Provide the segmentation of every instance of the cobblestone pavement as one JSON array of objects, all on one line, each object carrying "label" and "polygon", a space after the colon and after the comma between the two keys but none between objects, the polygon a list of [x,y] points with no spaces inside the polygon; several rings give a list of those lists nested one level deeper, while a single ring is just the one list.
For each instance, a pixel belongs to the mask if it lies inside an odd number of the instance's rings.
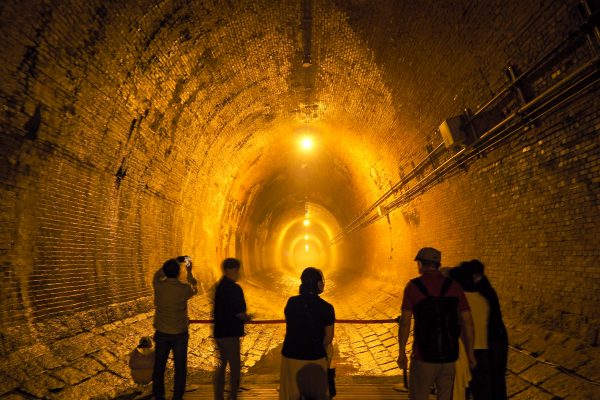
[{"label": "cobblestone pavement", "polygon": [[[369,384],[354,384],[350,385],[338,385],[338,390],[335,400],[408,400],[408,394],[396,391],[389,386],[384,386]],[[279,394],[277,385],[269,384],[260,384],[254,386],[248,391],[241,392],[237,398],[241,400],[247,399],[270,400],[279,400]],[[213,400],[214,397],[211,385],[200,385],[196,390],[189,392],[185,395],[186,400]],[[433,400],[434,396],[429,397]]]},{"label": "cobblestone pavement", "polygon": [[[363,325],[337,324],[334,347],[336,359],[351,366],[353,375],[398,376],[400,372],[395,362],[398,350],[397,339],[397,324],[389,324]],[[387,319],[397,317],[400,304],[399,292],[376,290],[368,303],[358,295],[351,296],[347,289],[338,291],[333,281],[327,279],[327,287],[322,297],[334,305],[337,319]],[[249,310],[257,320],[274,319],[284,319],[283,310],[288,297],[296,294],[299,286],[299,278],[285,277],[279,278],[267,277],[273,284],[273,289],[267,290],[263,286],[251,281],[242,282]],[[247,372],[266,354],[282,344],[285,331],[285,324],[270,324],[268,325],[247,325],[246,329],[247,333],[242,342],[242,352],[243,372]],[[195,325],[191,327],[190,366],[201,369],[213,369],[216,364],[214,341],[211,337],[210,325]],[[195,299],[190,307],[194,319],[210,319],[210,292]]]},{"label": "cobblestone pavement", "polygon": [[[127,365],[128,354],[135,346],[140,336],[152,334],[152,312],[142,312],[135,316],[90,329],[83,333],[44,344],[40,343],[19,349],[0,361],[0,399],[7,400],[38,398],[59,399],[93,399],[133,398],[133,386]],[[576,339],[535,326],[526,325],[521,321],[508,321],[511,345],[507,379],[510,398],[514,400],[600,399],[600,349],[584,345]],[[394,382],[401,382],[400,372],[395,364],[398,350],[397,339],[397,323],[360,325],[336,324],[334,365],[337,369],[339,383],[378,383],[387,385]],[[323,297],[334,305],[337,319],[389,319],[398,316],[402,288],[384,283],[367,282],[351,287],[337,286],[335,280],[329,279]],[[250,385],[276,383],[278,378],[279,354],[285,331],[284,324],[247,325],[247,334],[242,341],[243,383]],[[299,282],[297,277],[285,276],[265,276],[239,282],[245,290],[249,310],[258,319],[283,319],[283,309],[288,297],[297,293]],[[211,325],[193,324],[191,328],[189,352],[189,382],[197,384],[209,384],[216,362],[214,341],[211,337]],[[194,298],[190,305],[191,316],[195,319],[209,319],[211,309],[211,290]]]}]

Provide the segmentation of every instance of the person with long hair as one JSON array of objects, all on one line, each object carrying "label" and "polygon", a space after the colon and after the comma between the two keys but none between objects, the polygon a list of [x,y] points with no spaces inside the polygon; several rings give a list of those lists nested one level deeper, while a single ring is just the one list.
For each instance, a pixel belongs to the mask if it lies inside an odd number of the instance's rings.
[{"label": "person with long hair", "polygon": [[471,276],[475,290],[488,301],[489,307],[489,315],[487,325],[487,334],[489,358],[490,392],[490,400],[507,400],[506,375],[508,352],[508,334],[503,319],[499,299],[497,294],[484,272],[484,265],[481,261],[474,259],[467,264],[465,273]]},{"label": "person with long hair", "polygon": [[478,260],[464,261],[457,267],[450,270],[450,276],[462,286],[472,311],[475,329],[475,354],[477,361],[477,367],[471,371],[472,379],[466,391],[472,394],[474,400],[507,400],[507,395],[505,377],[507,363],[508,343],[507,331],[503,322],[498,296],[484,273],[484,265]]},{"label": "person with long hair", "polygon": [[286,332],[282,350],[282,356],[280,382],[280,400],[298,400],[302,398],[309,398],[317,400],[328,400],[327,361],[327,347],[331,345],[334,335],[335,310],[332,305],[318,296],[323,292],[325,284],[322,272],[316,268],[308,267],[302,273],[301,277],[300,294],[289,299],[285,308]]}]

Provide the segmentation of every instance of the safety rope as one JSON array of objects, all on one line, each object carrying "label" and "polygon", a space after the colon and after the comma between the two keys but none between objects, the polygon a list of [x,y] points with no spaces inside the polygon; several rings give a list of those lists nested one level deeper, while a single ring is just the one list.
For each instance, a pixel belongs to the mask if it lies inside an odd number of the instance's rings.
[{"label": "safety rope", "polygon": [[[530,357],[541,363],[557,368],[560,371],[570,376],[587,382],[594,385],[600,385],[600,383],[596,381],[580,375],[566,368],[534,356],[514,346],[510,345],[510,349]],[[353,319],[336,319],[334,323],[341,324],[369,324],[392,323],[399,323],[399,317],[392,319],[369,319],[365,320]],[[284,324],[286,321],[282,319],[275,319],[273,320],[254,320],[245,322],[245,324]],[[214,323],[214,320],[210,319],[193,319],[189,321],[192,324],[210,324]],[[406,370],[404,376],[406,381]]]},{"label": "safety rope", "polygon": [[[370,319],[366,320],[348,319],[336,319],[334,323],[353,324],[370,324],[393,323],[398,323],[398,317],[393,319]],[[286,322],[285,320],[281,319],[274,320],[253,320],[245,322],[245,324],[282,324]],[[193,319],[189,321],[192,324],[210,324],[214,323],[214,320],[210,319]]]}]

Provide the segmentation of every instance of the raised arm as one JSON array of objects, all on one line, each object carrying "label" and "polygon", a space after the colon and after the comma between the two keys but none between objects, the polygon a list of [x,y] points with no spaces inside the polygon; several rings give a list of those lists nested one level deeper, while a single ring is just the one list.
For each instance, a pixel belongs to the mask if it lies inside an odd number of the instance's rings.
[{"label": "raised arm", "polygon": [[187,281],[190,285],[192,290],[192,295],[194,295],[198,293],[197,286],[197,281],[192,272],[192,263],[191,259],[187,265],[186,263],[187,277]]}]

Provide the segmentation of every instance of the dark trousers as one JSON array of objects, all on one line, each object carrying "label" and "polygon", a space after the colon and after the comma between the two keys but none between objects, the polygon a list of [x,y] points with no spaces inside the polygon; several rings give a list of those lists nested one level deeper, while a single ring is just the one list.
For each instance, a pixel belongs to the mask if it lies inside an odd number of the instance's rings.
[{"label": "dark trousers", "polygon": [[507,400],[506,375],[508,352],[508,341],[498,340],[500,341],[489,342],[490,367],[491,395],[490,399],[495,400]]},{"label": "dark trousers", "polygon": [[216,341],[219,353],[219,364],[215,372],[214,383],[214,392],[215,400],[224,400],[225,375],[227,363],[230,367],[230,399],[236,400],[239,386],[241,365],[240,354],[240,337],[227,337],[225,338],[216,338]]},{"label": "dark trousers", "polygon": [[155,400],[165,400],[165,389],[164,378],[166,366],[170,351],[173,351],[175,373],[174,380],[174,393],[173,400],[181,400],[185,391],[187,370],[187,350],[189,335],[188,331],[178,334],[168,334],[156,331],[154,337],[156,346],[155,353],[155,360],[153,372],[153,380],[152,389]]},{"label": "dark trousers", "polygon": [[475,350],[475,356],[477,363],[476,367],[471,371],[472,375],[472,379],[469,386],[469,389],[473,396],[474,400],[488,400],[492,399],[491,385],[490,364],[489,350]]}]

